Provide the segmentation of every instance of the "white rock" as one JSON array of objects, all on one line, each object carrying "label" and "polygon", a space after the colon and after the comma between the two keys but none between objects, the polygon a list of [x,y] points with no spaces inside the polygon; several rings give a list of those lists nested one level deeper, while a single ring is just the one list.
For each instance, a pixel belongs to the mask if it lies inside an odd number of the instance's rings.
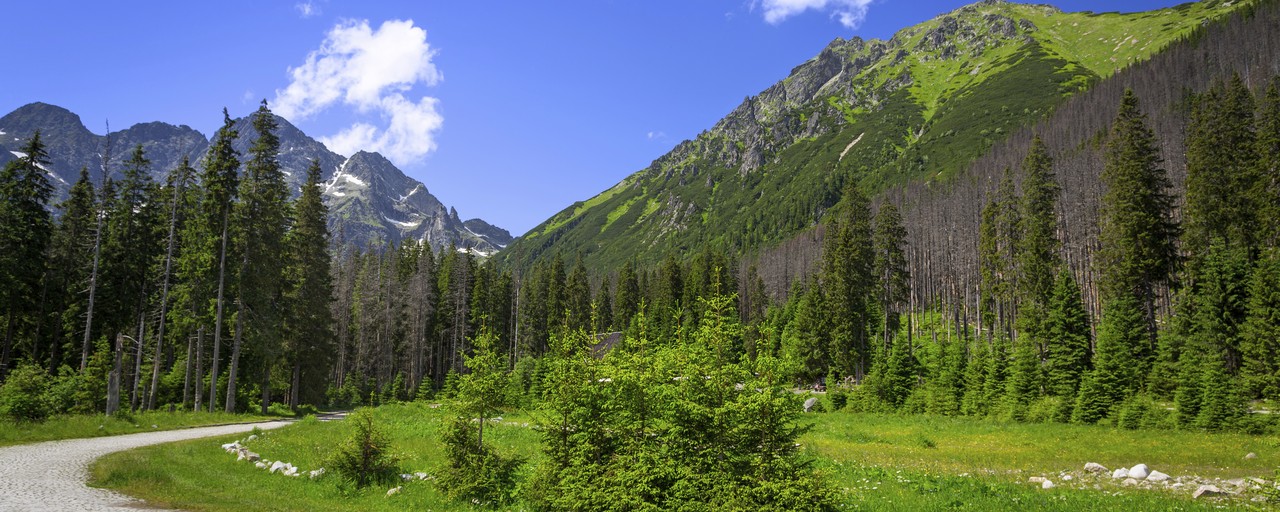
[{"label": "white rock", "polygon": [[415,475],[407,474],[400,474],[400,478],[404,481],[409,481],[413,479]]},{"label": "white rock", "polygon": [[267,469],[269,466],[264,462],[260,461],[255,463],[255,466],[260,469]]},{"label": "white rock", "polygon": [[389,497],[396,494],[400,494],[401,489],[400,485],[396,487],[392,488],[387,491],[386,496]]},{"label": "white rock", "polygon": [[1170,476],[1166,474],[1159,471],[1153,470],[1148,475],[1146,479],[1147,481],[1156,482],[1164,482],[1170,479]]},{"label": "white rock", "polygon": [[1123,486],[1134,486],[1138,485],[1138,480],[1135,479],[1131,477],[1130,478],[1126,478],[1122,483]]},{"label": "white rock", "polygon": [[1041,484],[1047,480],[1046,478],[1038,476],[1033,476],[1028,479],[1028,483]]},{"label": "white rock", "polygon": [[229,453],[233,453],[240,448],[240,444],[237,442],[234,442],[221,445],[222,449]]},{"label": "white rock", "polygon": [[1050,480],[1045,479],[1041,485],[1042,489],[1051,489],[1055,487],[1055,484]]},{"label": "white rock", "polygon": [[1193,494],[1193,498],[1223,496],[1227,494],[1216,486],[1212,485],[1201,485]]},{"label": "white rock", "polygon": [[1255,459],[1258,457],[1256,453],[1252,452],[1247,453],[1244,458],[1247,460]]},{"label": "white rock", "polygon": [[810,412],[813,408],[818,402],[817,398],[812,397],[805,400],[804,405],[804,412]]},{"label": "white rock", "polygon": [[1149,475],[1150,471],[1149,467],[1145,464],[1137,464],[1128,470],[1128,476],[1140,480],[1145,479]]},{"label": "white rock", "polygon": [[298,476],[298,468],[291,466],[293,465],[288,465],[284,470],[283,474],[287,476]]},{"label": "white rock", "polygon": [[1064,481],[1071,481],[1073,480],[1073,476],[1069,474],[1061,475],[1061,479]]},{"label": "white rock", "polygon": [[1105,473],[1109,471],[1106,467],[1094,462],[1090,462],[1085,464],[1084,469],[1086,472],[1095,473]]},{"label": "white rock", "polygon": [[428,478],[428,474],[423,472],[417,472],[413,474],[416,476],[418,480],[425,480]]},{"label": "white rock", "polygon": [[1123,479],[1129,477],[1128,469],[1124,468],[1118,468],[1112,472],[1112,479]]},{"label": "white rock", "polygon": [[318,468],[320,469],[309,471],[309,479],[317,479],[325,474],[325,468]]},{"label": "white rock", "polygon": [[259,438],[258,437],[256,434],[253,434],[248,437],[246,441],[249,442],[254,441]]},{"label": "white rock", "polygon": [[272,473],[285,469],[288,464],[280,461],[276,461],[271,464],[269,471]]}]

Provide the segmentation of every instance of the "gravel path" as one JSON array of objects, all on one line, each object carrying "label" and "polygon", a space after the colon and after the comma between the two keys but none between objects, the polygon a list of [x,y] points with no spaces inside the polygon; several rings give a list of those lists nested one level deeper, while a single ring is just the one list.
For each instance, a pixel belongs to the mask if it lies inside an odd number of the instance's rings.
[{"label": "gravel path", "polygon": [[119,511],[151,508],[143,502],[117,493],[87,486],[88,468],[92,461],[106,454],[155,444],[250,431],[254,428],[271,429],[289,425],[290,420],[259,423],[204,427],[93,438],[56,441],[0,448],[0,511],[37,511],[54,510],[77,511]]}]

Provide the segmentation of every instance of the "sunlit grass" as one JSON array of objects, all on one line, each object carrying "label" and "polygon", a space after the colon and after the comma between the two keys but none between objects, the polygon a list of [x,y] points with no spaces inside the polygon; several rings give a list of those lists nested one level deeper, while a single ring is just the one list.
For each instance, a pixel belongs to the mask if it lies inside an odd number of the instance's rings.
[{"label": "sunlit grass", "polygon": [[263,421],[278,418],[273,416],[263,416],[255,414],[238,414],[182,411],[178,412],[150,411],[118,416],[94,415],[65,415],[52,417],[42,422],[14,422],[8,419],[0,419],[0,446],[4,446],[54,440],[106,436],[198,426]]}]

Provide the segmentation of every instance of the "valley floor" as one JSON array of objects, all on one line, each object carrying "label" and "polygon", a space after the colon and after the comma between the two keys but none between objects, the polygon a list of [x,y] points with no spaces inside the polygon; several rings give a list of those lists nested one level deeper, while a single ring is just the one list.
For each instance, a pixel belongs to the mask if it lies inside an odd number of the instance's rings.
[{"label": "valley floor", "polygon": [[[840,413],[806,414],[802,420],[815,426],[802,440],[806,452],[841,491],[844,508],[884,510],[1209,510],[1225,506],[1268,509],[1255,492],[1192,500],[1192,494],[1200,483],[1215,483],[1228,492],[1253,485],[1252,477],[1273,485],[1280,459],[1280,440],[1273,437],[1170,431],[1127,431],[1106,427],[1051,424],[1011,424],[961,418]],[[273,474],[228,454],[219,446],[245,436],[203,439],[116,453],[99,460],[92,468],[92,484],[144,499],[157,506],[199,510],[339,510],[470,509],[471,505],[447,501],[432,477],[445,461],[438,433],[453,413],[447,406],[412,403],[379,407],[375,412],[409,478],[403,482],[356,490],[343,485],[331,474],[314,479],[307,477],[349,433],[344,424],[306,420],[284,429],[264,433],[246,446],[268,461],[284,461],[301,468],[296,478]],[[527,455],[526,477],[542,456],[537,412],[515,412],[495,421],[495,428],[486,430],[486,439],[507,452]],[[1120,480],[1083,471],[1089,461],[1114,469],[1143,463],[1170,476],[1182,486],[1141,485],[1127,486]],[[1055,482],[1051,490],[1029,480],[1039,476]],[[401,488],[391,496],[387,491],[396,485]]]}]

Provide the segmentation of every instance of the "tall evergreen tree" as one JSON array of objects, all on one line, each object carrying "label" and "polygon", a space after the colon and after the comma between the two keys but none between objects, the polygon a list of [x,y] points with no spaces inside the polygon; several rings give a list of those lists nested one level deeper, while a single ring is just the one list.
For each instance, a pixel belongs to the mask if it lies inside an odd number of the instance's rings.
[{"label": "tall evergreen tree", "polygon": [[869,304],[874,285],[874,258],[870,207],[866,196],[855,186],[849,186],[834,211],[828,214],[826,232],[822,254],[822,284],[833,323],[829,352],[838,375],[853,375],[860,378],[869,370],[872,354],[868,329],[872,313]]},{"label": "tall evergreen tree", "polygon": [[1032,344],[1035,351],[1027,352],[1038,360],[1046,342],[1043,326],[1053,291],[1054,280],[1060,260],[1058,252],[1060,244],[1057,238],[1058,222],[1056,208],[1060,191],[1052,167],[1052,161],[1042,140],[1037,134],[1033,139],[1024,163],[1023,191],[1019,229],[1021,237],[1018,244],[1019,338],[1015,354],[1022,354],[1021,346],[1024,342]]},{"label": "tall evergreen tree", "polygon": [[[69,356],[75,348],[70,335],[83,327],[81,316],[85,311],[77,292],[87,289],[92,256],[92,239],[98,211],[97,197],[87,168],[82,168],[79,177],[70,189],[68,198],[59,205],[61,214],[51,242],[49,262],[51,286],[57,298],[53,303],[54,344],[66,344],[65,353]],[[63,362],[54,357],[49,366],[59,365]]]},{"label": "tall evergreen tree", "polygon": [[617,283],[617,297],[614,303],[614,328],[621,331],[626,329],[630,324],[631,320],[639,311],[640,299],[640,288],[633,261],[628,260],[623,263],[622,268],[619,272]]},{"label": "tall evergreen tree", "polygon": [[204,192],[201,203],[199,219],[192,224],[192,229],[184,234],[185,240],[184,260],[179,267],[185,271],[184,281],[191,286],[190,295],[194,312],[201,316],[212,313],[213,333],[208,405],[210,412],[216,407],[218,390],[226,308],[227,264],[230,256],[232,212],[239,185],[240,154],[233,146],[234,141],[240,136],[224,107],[224,124],[217,132],[206,154],[201,181]]},{"label": "tall evergreen tree", "polygon": [[1081,378],[1089,370],[1091,358],[1090,322],[1081,297],[1081,291],[1069,269],[1064,266],[1055,281],[1055,285],[1044,329],[1046,343],[1045,368],[1046,386],[1051,393],[1069,402],[1075,397]]},{"label": "tall evergreen tree", "polygon": [[1242,329],[1240,345],[1243,365],[1240,372],[1246,386],[1253,398],[1280,400],[1280,250],[1271,249],[1260,259],[1253,272],[1246,319]]},{"label": "tall evergreen tree", "polygon": [[241,259],[237,280],[237,311],[231,358],[228,369],[226,412],[234,412],[236,408],[238,378],[242,347],[247,338],[261,367],[261,411],[265,415],[270,402],[270,371],[278,354],[283,262],[279,255],[284,253],[288,193],[279,161],[280,141],[277,134],[278,125],[265,100],[251,118],[257,137],[250,149],[243,179],[239,183],[239,200],[234,211]]},{"label": "tall evergreen tree", "polygon": [[1132,298],[1137,304],[1145,321],[1145,338],[1135,352],[1140,356],[1133,363],[1144,371],[1150,364],[1156,341],[1155,306],[1157,287],[1167,281],[1177,261],[1175,243],[1178,229],[1172,218],[1173,198],[1167,191],[1171,185],[1160,164],[1158,147],[1132,90],[1127,89],[1108,137],[1102,177],[1105,189],[1101,204],[1099,240],[1096,262],[1105,318],[1110,302]]},{"label": "tall evergreen tree", "polygon": [[1257,150],[1257,170],[1255,174],[1255,187],[1252,193],[1253,203],[1256,207],[1257,225],[1259,229],[1258,238],[1262,246],[1268,248],[1280,248],[1280,76],[1276,76],[1270,82],[1264,94],[1260,104],[1256,130]]},{"label": "tall evergreen tree", "polygon": [[285,344],[291,371],[289,404],[294,407],[304,403],[319,403],[324,397],[321,393],[333,362],[335,345],[331,304],[333,297],[327,222],[327,209],[321,197],[321,167],[314,159],[307,170],[307,178],[294,205],[294,222],[286,241],[287,254],[285,308]]},{"label": "tall evergreen tree", "polygon": [[46,176],[45,166],[49,163],[49,156],[37,130],[23,147],[18,158],[9,162],[0,173],[0,289],[5,325],[0,353],[0,379],[5,379],[10,369],[15,341],[20,325],[25,327],[32,321],[39,303],[38,289],[45,270],[45,254],[52,236],[52,219],[47,207],[53,189]]},{"label": "tall evergreen tree", "polygon": [[1140,389],[1141,368],[1137,361],[1147,337],[1146,327],[1141,306],[1135,298],[1128,296],[1120,296],[1105,303],[1095,351],[1094,369],[1083,378],[1071,421],[1083,423],[1094,423],[1110,414],[1114,406]]},{"label": "tall evergreen tree", "polygon": [[1227,83],[1218,82],[1206,93],[1196,97],[1187,129],[1187,155],[1186,203],[1183,213],[1185,232],[1183,239],[1184,248],[1190,255],[1193,271],[1215,238],[1222,238],[1227,244],[1251,248],[1257,232],[1255,208],[1251,200],[1251,191],[1255,188],[1257,165],[1257,145],[1254,127],[1254,105],[1251,93],[1236,73]]},{"label": "tall evergreen tree", "polygon": [[905,254],[907,232],[902,223],[902,219],[897,207],[886,201],[880,207],[874,220],[873,246],[875,250],[874,261],[875,274],[878,281],[876,294],[883,316],[883,337],[884,347],[887,351],[892,339],[897,333],[900,327],[900,317],[908,299],[910,276]]}]

